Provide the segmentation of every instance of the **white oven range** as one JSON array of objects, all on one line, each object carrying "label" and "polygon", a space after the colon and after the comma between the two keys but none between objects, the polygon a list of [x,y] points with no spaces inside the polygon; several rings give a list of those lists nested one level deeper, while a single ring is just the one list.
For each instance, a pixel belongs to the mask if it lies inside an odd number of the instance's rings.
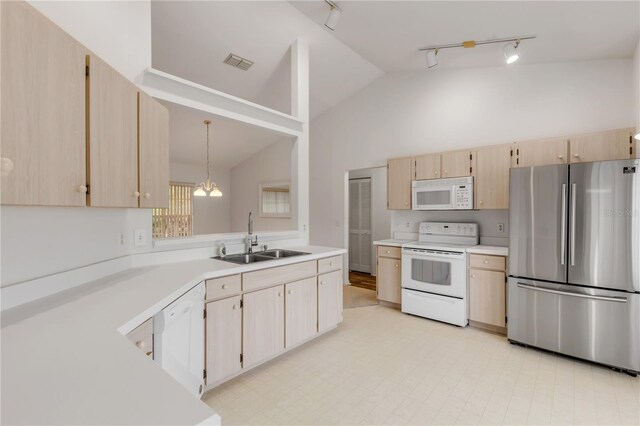
[{"label": "white oven range", "polygon": [[466,249],[478,244],[478,224],[467,223],[422,222],[419,228],[419,241],[402,245],[402,302],[401,300],[402,312],[453,324],[462,327],[467,326],[467,275],[466,271],[467,259]]}]

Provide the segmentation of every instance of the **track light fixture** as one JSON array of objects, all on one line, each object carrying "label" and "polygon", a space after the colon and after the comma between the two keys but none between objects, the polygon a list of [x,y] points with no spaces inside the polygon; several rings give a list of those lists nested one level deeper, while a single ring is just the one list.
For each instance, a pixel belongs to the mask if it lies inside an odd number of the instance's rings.
[{"label": "track light fixture", "polygon": [[479,45],[503,43],[507,43],[503,49],[504,56],[507,64],[515,63],[519,58],[519,53],[518,48],[522,40],[527,40],[536,38],[536,35],[530,35],[528,36],[524,36],[485,40],[477,41],[472,40],[463,42],[444,45],[437,45],[420,48],[419,51],[426,52],[426,59],[428,68],[431,68],[438,64],[438,60],[436,56],[440,49],[457,48],[473,48]]},{"label": "track light fixture", "polygon": [[325,26],[329,29],[333,31],[335,30],[340,19],[342,11],[337,4],[330,0],[324,0],[330,7],[330,11],[328,16],[325,22]]},{"label": "track light fixture", "polygon": [[437,60],[438,49],[434,49],[430,50],[426,50],[426,57],[427,67],[430,68],[434,67],[434,66],[438,65],[438,58]]}]

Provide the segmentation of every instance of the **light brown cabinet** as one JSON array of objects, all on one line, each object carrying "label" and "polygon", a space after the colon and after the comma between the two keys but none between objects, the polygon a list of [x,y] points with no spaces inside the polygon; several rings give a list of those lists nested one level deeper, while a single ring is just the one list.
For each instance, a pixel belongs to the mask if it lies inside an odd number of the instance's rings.
[{"label": "light brown cabinet", "polygon": [[342,321],[343,299],[343,283],[342,270],[338,270],[330,273],[319,275],[317,279],[318,281],[318,332],[322,332],[334,327]]},{"label": "light brown cabinet", "polygon": [[0,79],[1,89],[1,146],[0,156],[13,162],[13,170],[1,179],[2,204],[64,206],[86,206],[85,69],[86,49],[26,2],[1,1],[0,5],[1,19],[1,59],[2,65]]},{"label": "light brown cabinet", "polygon": [[520,167],[527,167],[558,164],[566,164],[569,158],[568,151],[569,142],[567,138],[558,138],[556,139],[551,139],[535,141],[517,142],[514,147],[515,151],[513,154],[511,167],[515,168]]},{"label": "light brown cabinet", "polygon": [[279,353],[284,349],[285,337],[284,285],[275,286],[243,295],[243,362],[245,366],[251,366],[267,359]]},{"label": "light brown cabinet", "polygon": [[506,322],[506,258],[502,256],[469,254],[468,282],[469,318],[472,325],[490,329],[494,331],[505,332]]},{"label": "light brown cabinet", "polygon": [[215,383],[242,370],[241,356],[242,352],[242,305],[241,296],[235,296],[205,304],[206,314],[205,330],[206,342],[206,378],[207,384]]},{"label": "light brown cabinet", "polygon": [[474,189],[475,209],[509,209],[509,172],[511,161],[511,153],[512,147],[510,144],[485,147],[480,149],[475,153],[476,161]]},{"label": "light brown cabinet", "polygon": [[633,129],[622,129],[612,131],[573,137],[569,139],[569,145],[570,159],[571,163],[612,160],[629,159],[634,157],[633,152]]},{"label": "light brown cabinet", "polygon": [[90,55],[88,59],[89,137],[89,173],[88,180],[90,205],[104,207],[138,207],[138,152],[137,129],[137,89],[132,83],[95,55]]},{"label": "light brown cabinet", "polygon": [[443,178],[466,177],[472,175],[472,152],[468,150],[456,151],[446,152],[441,154],[441,174]]},{"label": "light brown cabinet", "polygon": [[318,281],[316,277],[315,277],[291,283],[285,285],[285,345],[288,349],[314,336],[318,330]]},{"label": "light brown cabinet", "polygon": [[411,185],[414,177],[413,158],[403,158],[401,159],[394,159],[388,160],[387,191],[387,208],[398,210],[411,210]]},{"label": "light brown cabinet", "polygon": [[440,154],[430,154],[419,156],[414,158],[415,176],[415,180],[436,179],[441,177],[441,158]]},{"label": "light brown cabinet", "polygon": [[401,304],[401,267],[400,252],[399,248],[395,247],[378,246],[376,286],[378,299],[384,301],[397,304]]},{"label": "light brown cabinet", "polygon": [[167,109],[161,104],[148,95],[142,92],[138,92],[138,125],[139,129],[138,150],[138,170],[140,199],[139,206],[145,208],[168,208],[170,196],[169,191],[169,114]]}]

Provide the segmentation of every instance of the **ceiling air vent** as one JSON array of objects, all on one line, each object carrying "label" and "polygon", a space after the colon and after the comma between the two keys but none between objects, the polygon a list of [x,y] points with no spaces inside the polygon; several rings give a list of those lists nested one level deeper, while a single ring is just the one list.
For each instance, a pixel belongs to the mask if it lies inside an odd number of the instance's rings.
[{"label": "ceiling air vent", "polygon": [[223,62],[226,64],[245,71],[249,69],[253,64],[253,62],[247,59],[241,57],[234,54],[230,53]]}]

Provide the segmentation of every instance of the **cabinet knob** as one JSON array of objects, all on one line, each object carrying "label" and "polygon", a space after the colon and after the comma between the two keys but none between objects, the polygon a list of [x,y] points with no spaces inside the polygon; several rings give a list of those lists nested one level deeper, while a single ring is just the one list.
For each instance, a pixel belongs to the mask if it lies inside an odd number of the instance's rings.
[{"label": "cabinet knob", "polygon": [[397,268],[400,266],[396,263],[395,266]]},{"label": "cabinet knob", "polygon": [[448,172],[448,170],[445,169],[444,172],[445,176]]},{"label": "cabinet knob", "polygon": [[77,187],[77,192],[83,193],[87,193],[88,189],[87,186],[83,185],[81,185]]},{"label": "cabinet knob", "polygon": [[390,250],[386,250],[386,253],[389,254],[390,254]]},{"label": "cabinet knob", "polygon": [[144,194],[144,198],[150,198],[151,196],[152,195],[148,192],[145,192]]},{"label": "cabinet knob", "polygon": [[485,203],[483,201],[479,201],[480,206],[481,205]]},{"label": "cabinet knob", "polygon": [[278,292],[278,297],[282,297],[282,292]]},{"label": "cabinet knob", "polygon": [[232,307],[233,310],[237,310],[238,309],[238,305],[235,305],[235,303]]},{"label": "cabinet knob", "polygon": [[574,154],[574,156],[575,158],[579,158],[579,154],[575,153],[577,154]]},{"label": "cabinet knob", "polygon": [[436,175],[438,175],[438,171],[434,171],[434,175],[438,176]]},{"label": "cabinet knob", "polygon": [[476,278],[476,275],[474,274],[471,275],[472,278]]},{"label": "cabinet knob", "polygon": [[12,160],[8,158],[4,157],[0,158],[0,176],[4,177],[9,175],[10,173],[13,169],[14,168],[14,164]]},{"label": "cabinet knob", "polygon": [[148,351],[150,352],[146,352],[146,356],[151,357],[152,357],[153,353],[152,351]]},{"label": "cabinet knob", "polygon": [[135,345],[140,349],[144,349],[146,345],[144,341],[137,341]]},{"label": "cabinet knob", "polygon": [[324,285],[325,282],[324,281],[320,281],[320,284],[323,285]]},{"label": "cabinet knob", "polygon": [[407,202],[405,202],[405,206],[408,206],[410,204]]},{"label": "cabinet knob", "polygon": [[228,288],[227,284],[223,284],[221,288],[223,289],[221,290],[226,290]]},{"label": "cabinet knob", "polygon": [[563,159],[563,155],[558,155],[557,158],[559,159]]},{"label": "cabinet knob", "polygon": [[292,294],[292,290],[288,290],[287,293],[288,294]]},{"label": "cabinet knob", "polygon": [[488,260],[484,260],[483,262],[484,264],[488,264],[490,262]]},{"label": "cabinet knob", "polygon": [[138,191],[134,191],[133,193],[133,197],[138,198],[140,196],[140,192]]}]

